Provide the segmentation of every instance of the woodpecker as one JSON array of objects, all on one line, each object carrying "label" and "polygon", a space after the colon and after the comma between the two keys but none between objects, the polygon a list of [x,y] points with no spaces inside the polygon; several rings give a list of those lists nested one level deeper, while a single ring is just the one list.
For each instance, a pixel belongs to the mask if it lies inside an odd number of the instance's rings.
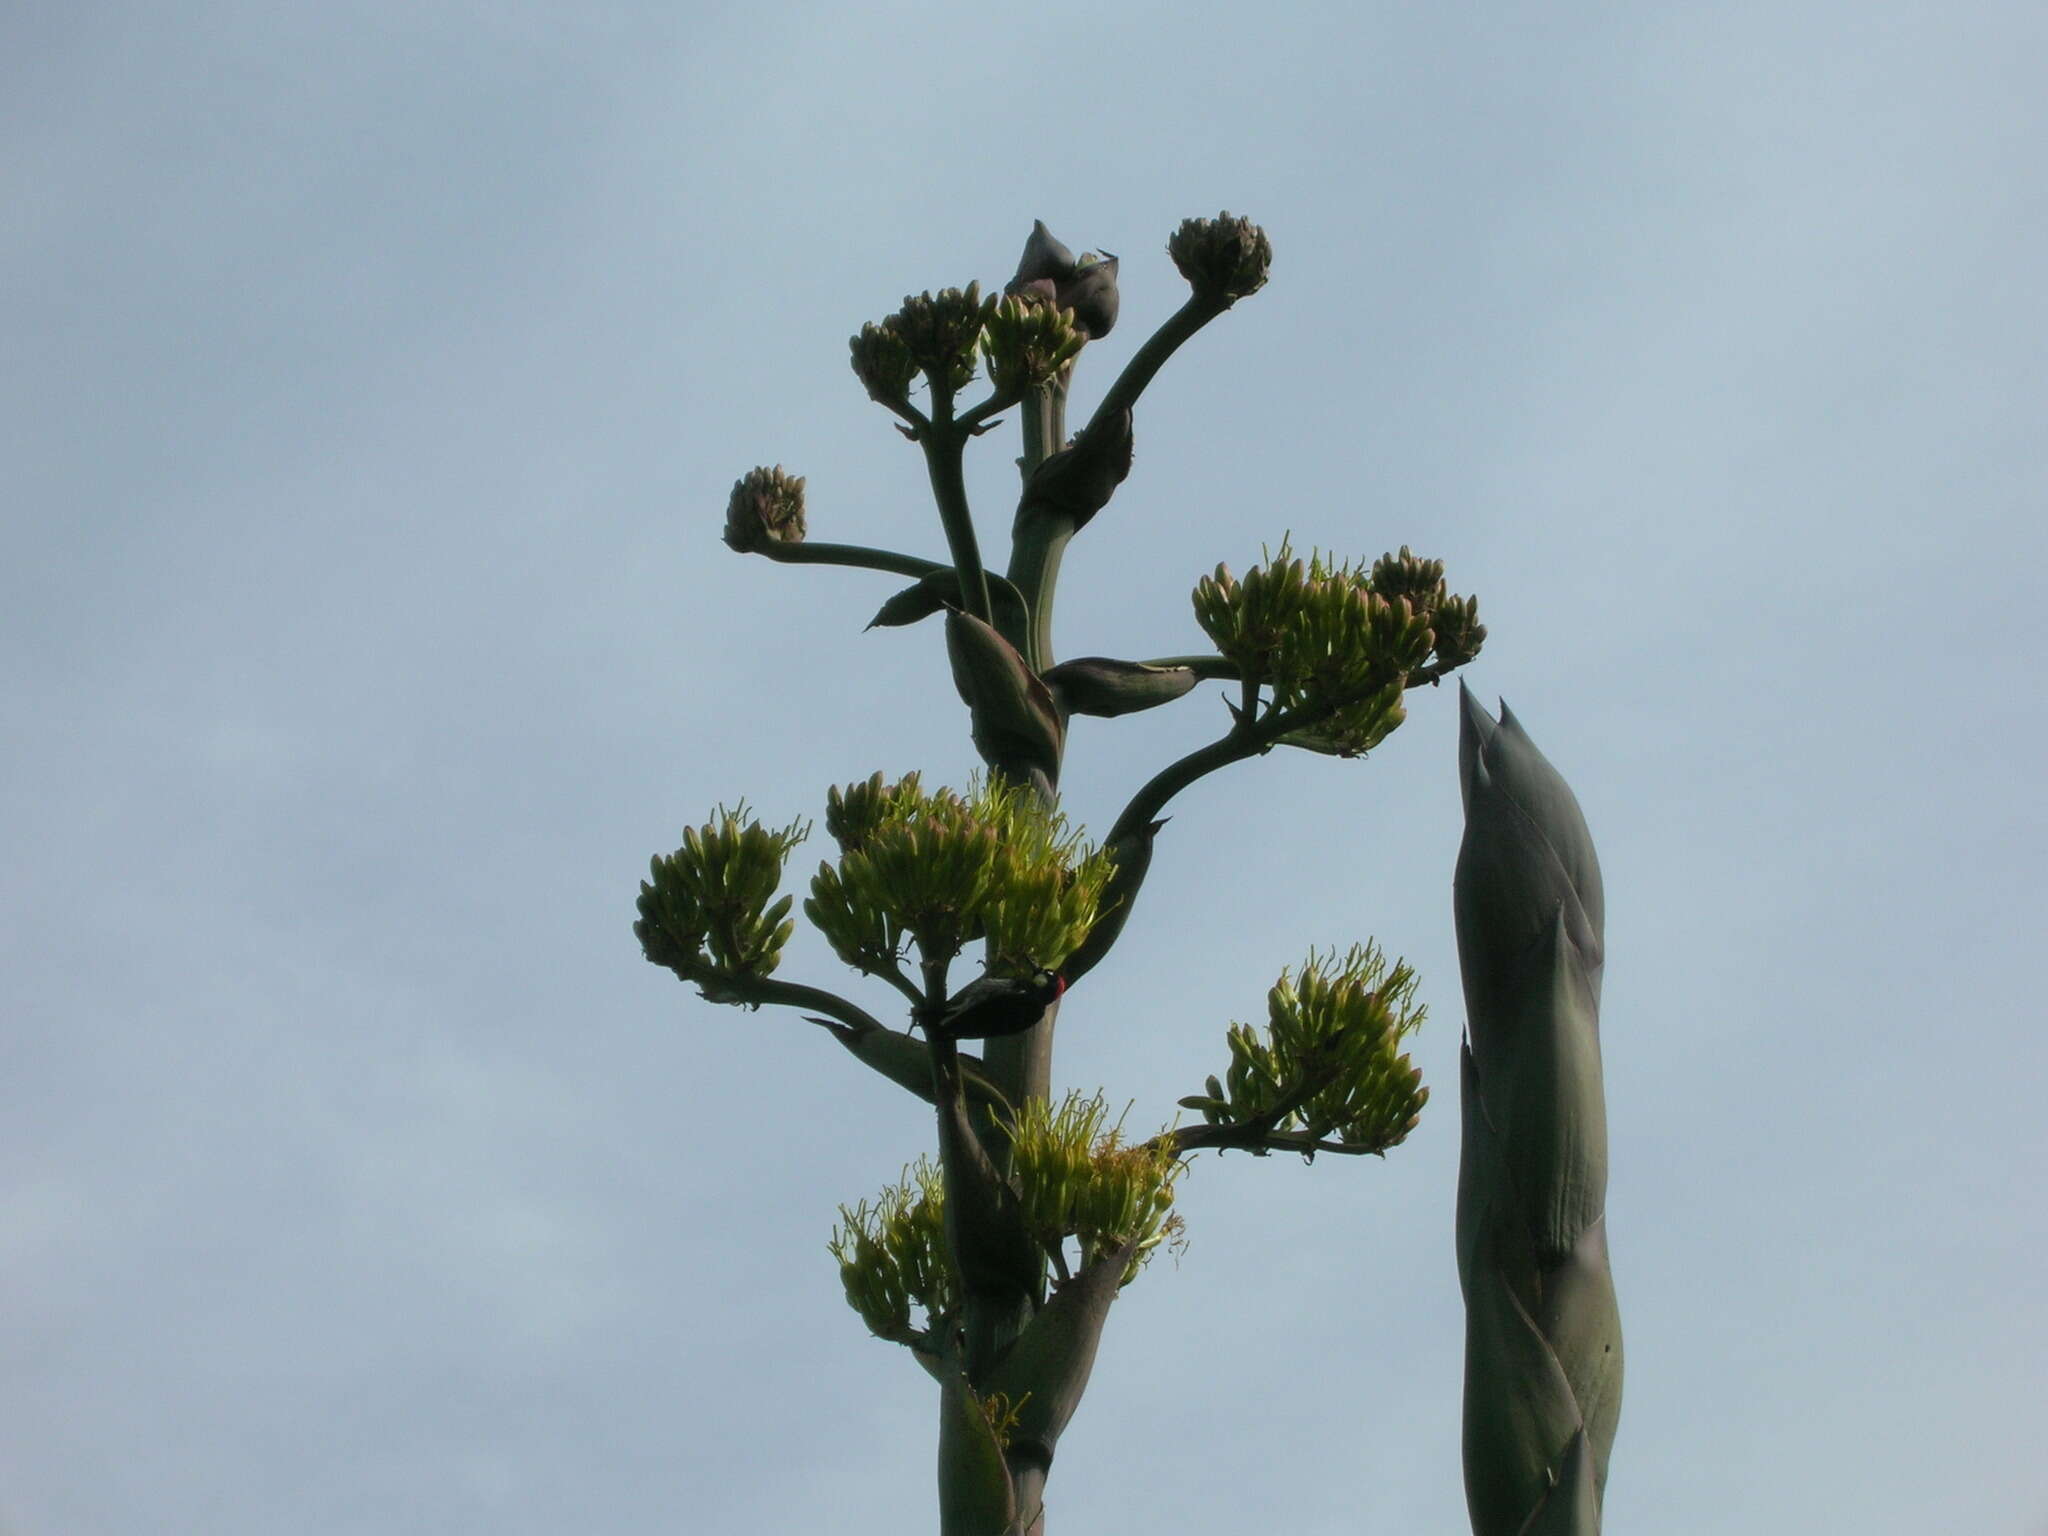
[{"label": "woodpecker", "polygon": [[982,977],[955,993],[943,1006],[921,1019],[930,1038],[977,1039],[1016,1034],[1030,1028],[1065,991],[1065,979],[1053,970],[1040,969],[1027,979]]}]

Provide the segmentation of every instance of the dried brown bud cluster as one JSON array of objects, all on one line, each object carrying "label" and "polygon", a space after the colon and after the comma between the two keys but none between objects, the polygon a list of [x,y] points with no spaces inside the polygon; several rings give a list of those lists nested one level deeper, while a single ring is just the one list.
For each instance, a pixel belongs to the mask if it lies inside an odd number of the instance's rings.
[{"label": "dried brown bud cluster", "polygon": [[1272,256],[1272,247],[1264,231],[1245,217],[1234,218],[1223,210],[1216,219],[1188,219],[1169,240],[1167,250],[1181,274],[1189,282],[1197,297],[1227,306],[1257,291],[1267,282]]},{"label": "dried brown bud cluster", "polygon": [[803,477],[790,477],[779,466],[755,468],[735,483],[728,504],[724,540],[733,550],[744,553],[757,553],[774,544],[801,544],[806,534]]},{"label": "dried brown bud cluster", "polygon": [[869,321],[849,342],[852,366],[873,401],[900,410],[907,406],[909,388],[916,375],[917,364],[903,338],[885,322],[882,326]]},{"label": "dried brown bud cluster", "polygon": [[993,297],[984,300],[977,281],[963,289],[947,289],[905,297],[902,308],[883,322],[881,327],[899,337],[916,366],[933,386],[957,391],[975,376],[977,345],[998,301]]}]

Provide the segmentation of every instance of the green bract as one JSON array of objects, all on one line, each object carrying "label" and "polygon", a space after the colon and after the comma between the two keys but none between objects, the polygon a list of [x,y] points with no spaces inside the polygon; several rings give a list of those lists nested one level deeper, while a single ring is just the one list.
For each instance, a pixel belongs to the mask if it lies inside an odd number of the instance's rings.
[{"label": "green bract", "polygon": [[776,832],[749,818],[744,801],[734,810],[721,806],[703,827],[685,829],[682,846],[670,855],[656,855],[651,862],[651,879],[642,883],[635,930],[648,960],[672,969],[685,980],[703,982],[743,977],[764,977],[773,972],[795,925],[788,919],[792,897],[774,898],[789,851],[808,834],[808,824],[796,822]]},{"label": "green bract", "polygon": [[1025,790],[990,784],[962,796],[944,788],[927,794],[913,774],[890,786],[876,778],[840,791],[826,816],[843,850],[838,863],[822,862],[803,910],[845,962],[867,973],[887,972],[897,966],[908,938],[928,965],[950,960],[968,943],[987,939],[991,973],[1026,975],[1041,968],[1055,969],[1082,943],[1097,918],[1112,868],[1107,856],[1086,846],[1057,812],[1048,812]]}]

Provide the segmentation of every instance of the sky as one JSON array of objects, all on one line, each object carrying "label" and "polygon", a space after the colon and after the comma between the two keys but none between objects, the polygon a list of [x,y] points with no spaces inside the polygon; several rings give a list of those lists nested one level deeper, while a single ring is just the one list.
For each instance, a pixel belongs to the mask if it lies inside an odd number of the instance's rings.
[{"label": "sky", "polygon": [[[938,551],[921,465],[846,369],[846,337],[920,289],[1007,278],[1033,222],[1121,260],[1122,319],[1080,362],[1077,416],[1184,293],[1163,243],[1185,216],[1246,213],[1273,239],[1272,282],[1189,344],[1140,402],[1133,477],[1068,552],[1054,635],[1060,655],[1163,656],[1201,648],[1187,595],[1200,574],[1275,544],[1440,556],[1491,630],[1470,685],[1509,704],[1579,795],[1606,869],[1610,1236],[1630,1366],[1607,1503],[1611,1531],[2048,1532],[2039,1384],[2048,1377],[2048,1053],[2040,1021],[2043,572],[2048,12],[2033,4],[1080,5],[184,4],[14,7],[0,78],[0,1380],[0,1533],[17,1536],[929,1530],[935,1389],[844,1306],[825,1242],[840,1204],[876,1193],[933,1142],[929,1114],[788,1012],[716,1009],[640,958],[629,924],[647,857],[740,796],[780,824],[877,769],[961,785],[976,762],[933,626],[862,633],[888,578],[737,557],[718,538],[730,483],[757,463],[808,476],[812,538]],[[1124,939],[1062,1009],[1056,1077],[1163,1126],[1286,964],[1370,936],[1417,967],[1430,1016],[1413,1049],[1437,1099],[1387,1159],[1202,1157],[1180,1184],[1190,1243],[1124,1292],[1048,1489],[1049,1532],[1457,1531],[1461,1313],[1451,1246],[1460,1001],[1449,892],[1459,834],[1455,693],[1439,689],[1364,763],[1276,751],[1181,795]],[[1098,830],[1157,766],[1216,735],[1227,717],[1212,687],[1168,709],[1072,730],[1064,804]],[[985,542],[1001,538],[1014,497],[1013,439],[993,435],[968,470]],[[806,933],[781,974],[887,1005]]]}]

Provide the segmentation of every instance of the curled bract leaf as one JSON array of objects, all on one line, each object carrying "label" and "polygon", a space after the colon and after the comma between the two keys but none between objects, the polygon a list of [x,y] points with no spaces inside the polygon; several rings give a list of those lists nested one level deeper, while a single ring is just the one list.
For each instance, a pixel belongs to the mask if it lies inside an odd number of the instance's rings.
[{"label": "curled bract leaf", "polygon": [[1047,1465],[1085,1390],[1108,1313],[1135,1261],[1135,1239],[1088,1262],[1046,1302],[992,1372],[988,1385],[1016,1405],[1016,1421],[1010,1432],[1010,1445]]},{"label": "curled bract leaf", "polygon": [[780,466],[755,468],[735,482],[728,503],[723,539],[733,550],[744,553],[759,552],[774,544],[801,544],[806,534],[804,479],[787,475]]},{"label": "curled bract leaf", "polygon": [[1073,658],[1048,670],[1043,677],[1061,708],[1070,713],[1112,717],[1152,708],[1185,696],[1199,681],[1193,669],[1185,666],[1160,666],[1101,657]]},{"label": "curled bract leaf", "polygon": [[1020,499],[1017,521],[1020,526],[1035,517],[1056,516],[1066,519],[1074,531],[1082,527],[1107,505],[1119,485],[1129,476],[1133,461],[1134,440],[1132,412],[1125,407],[1079,435],[1069,446],[1045,458],[1032,473]]},{"label": "curled bract leaf", "polygon": [[[933,1103],[935,1095],[931,1050],[928,1041],[910,1033],[876,1026],[856,1028],[830,1019],[806,1016],[809,1021],[827,1029],[855,1059],[920,1098]],[[982,1060],[963,1053],[958,1057],[964,1094],[970,1105],[982,1107],[1005,1125],[1015,1118],[1008,1100],[988,1078]]]},{"label": "curled bract leaf", "polygon": [[[898,627],[914,624],[949,607],[962,607],[965,603],[957,569],[948,566],[927,573],[886,600],[866,627]],[[1026,618],[1023,598],[1013,583],[996,574],[984,572],[999,622],[1023,627]]]},{"label": "curled bract leaf", "polygon": [[946,622],[947,647],[956,688],[970,710],[972,738],[986,761],[1020,781],[1035,771],[1049,779],[1057,778],[1063,746],[1064,726],[1048,685],[1033,672],[1017,649],[987,622],[956,608],[948,611]]}]

